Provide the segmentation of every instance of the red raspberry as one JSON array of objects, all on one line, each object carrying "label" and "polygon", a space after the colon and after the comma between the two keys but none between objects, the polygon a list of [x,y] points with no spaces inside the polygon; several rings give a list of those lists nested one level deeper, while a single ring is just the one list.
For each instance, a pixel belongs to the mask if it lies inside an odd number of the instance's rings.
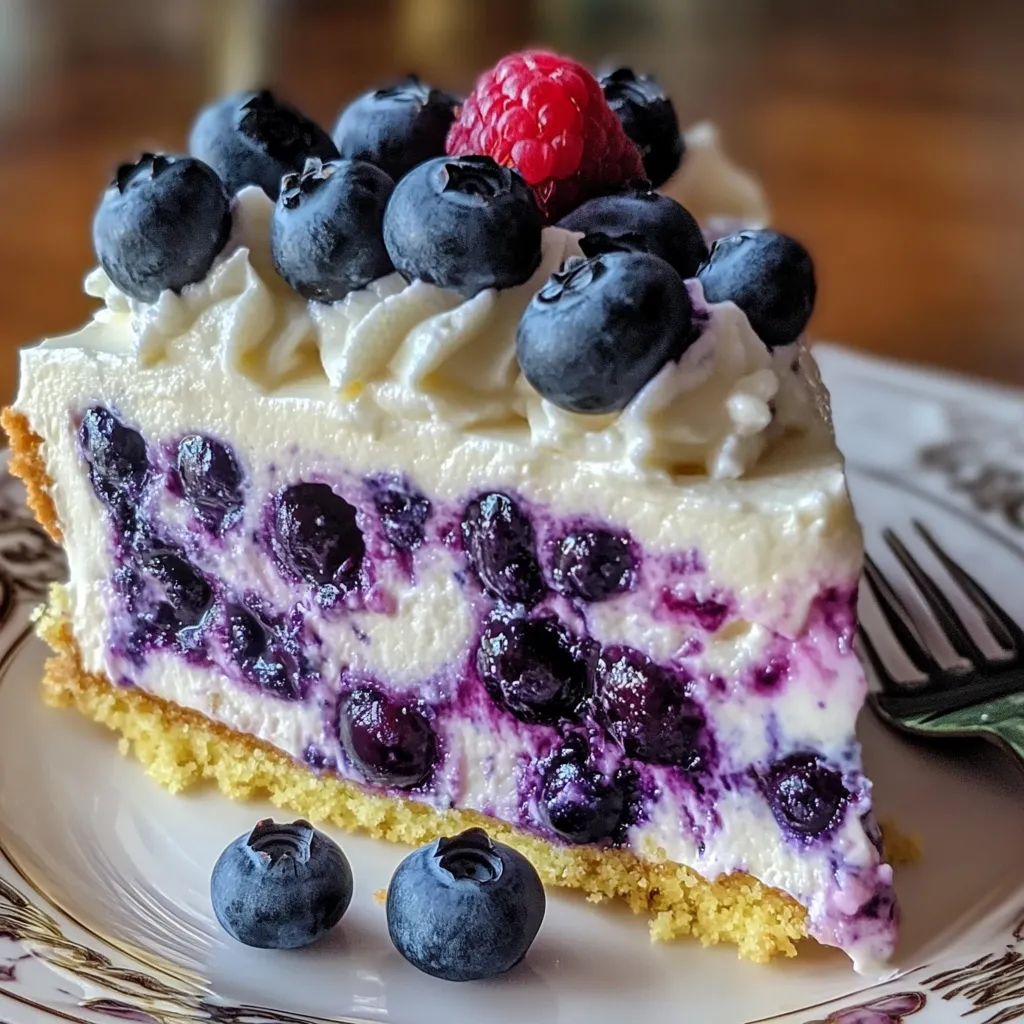
[{"label": "red raspberry", "polygon": [[446,148],[449,155],[485,154],[518,171],[532,188],[547,223],[554,222],[592,196],[620,191],[645,177],[639,152],[608,105],[598,82],[584,66],[548,52],[530,51],[508,56],[480,77],[448,133]]}]

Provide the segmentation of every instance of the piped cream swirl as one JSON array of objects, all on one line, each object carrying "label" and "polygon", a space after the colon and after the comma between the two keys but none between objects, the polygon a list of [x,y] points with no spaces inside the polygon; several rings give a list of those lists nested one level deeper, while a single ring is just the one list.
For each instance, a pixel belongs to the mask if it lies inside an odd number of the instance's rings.
[{"label": "piped cream swirl", "polygon": [[[236,374],[273,393],[312,389],[339,405],[345,420],[372,430],[386,417],[439,422],[458,432],[483,432],[510,442],[560,450],[578,459],[602,463],[623,476],[702,474],[720,478],[739,477],[752,468],[776,435],[814,422],[811,389],[800,371],[797,345],[769,354],[734,304],[706,304],[697,280],[687,282],[701,334],[680,360],[666,365],[620,413],[600,416],[575,415],[550,404],[521,377],[515,354],[515,331],[523,310],[550,275],[570,256],[579,256],[578,235],[552,226],[543,231],[541,264],[527,283],[504,291],[487,290],[468,300],[449,290],[392,274],[330,306],[306,301],[288,288],[273,268],[269,241],[272,204],[259,189],[247,188],[234,199],[232,240],[205,279],[177,294],[165,291],[155,303],[141,303],[122,295],[99,268],[87,276],[86,291],[106,302],[96,318],[110,323],[116,335],[130,335],[139,364],[147,367],[200,355],[219,359],[229,376]],[[682,182],[669,189],[685,203],[687,190],[704,205],[712,198],[727,215],[756,224],[766,215],[756,185],[729,164],[705,125],[688,136],[691,148]]]}]

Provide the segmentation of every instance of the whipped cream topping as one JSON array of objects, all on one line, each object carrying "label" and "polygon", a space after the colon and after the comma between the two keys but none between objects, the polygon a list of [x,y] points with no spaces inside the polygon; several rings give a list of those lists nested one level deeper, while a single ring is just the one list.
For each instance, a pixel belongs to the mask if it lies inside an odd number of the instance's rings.
[{"label": "whipped cream topping", "polygon": [[[86,278],[86,292],[105,301],[98,315],[134,352],[140,367],[217,357],[227,373],[241,375],[269,393],[316,393],[339,405],[343,419],[371,429],[385,417],[436,422],[458,432],[481,432],[605,465],[626,477],[697,475],[735,479],[751,469],[774,439],[785,432],[807,430],[814,422],[812,390],[801,371],[798,344],[769,354],[740,310],[731,303],[706,304],[696,279],[688,283],[701,336],[679,361],[668,363],[620,413],[598,416],[574,414],[545,401],[520,375],[515,353],[516,326],[527,303],[568,257],[580,256],[579,235],[553,226],[543,231],[541,264],[528,282],[506,291],[486,290],[467,300],[452,291],[392,274],[332,305],[308,302],[289,289],[273,268],[269,240],[272,204],[260,189],[249,187],[235,197],[232,239],[205,279],[177,294],[166,290],[153,304],[125,297],[98,268]],[[727,161],[708,126],[699,126],[687,136],[690,151],[674,193],[746,223],[757,223],[765,211],[747,178]]]}]

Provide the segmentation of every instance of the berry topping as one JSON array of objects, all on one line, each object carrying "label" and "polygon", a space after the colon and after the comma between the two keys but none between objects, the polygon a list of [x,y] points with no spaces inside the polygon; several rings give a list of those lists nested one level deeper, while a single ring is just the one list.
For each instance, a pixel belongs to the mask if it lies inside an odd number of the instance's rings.
[{"label": "berry topping", "polygon": [[372,686],[361,686],[348,694],[340,703],[338,727],[342,745],[347,756],[368,782],[401,788],[411,788],[425,782],[433,771],[437,757],[437,738],[429,719],[414,706],[399,702]]},{"label": "berry topping", "polygon": [[810,256],[801,244],[788,236],[767,229],[759,230],[743,230],[718,240],[713,245],[709,257],[698,273],[706,299],[710,302],[732,301],[745,313],[753,329],[768,348],[773,349],[796,341],[807,325],[814,307],[816,288],[814,267]]},{"label": "berry topping", "polygon": [[89,466],[89,477],[97,497],[116,513],[121,513],[137,504],[150,470],[146,445],[140,433],[126,426],[104,407],[97,406],[89,409],[82,419],[79,436],[82,453]]},{"label": "berry topping", "polygon": [[588,256],[609,251],[626,251],[647,252],[665,259],[684,279],[693,277],[709,254],[699,225],[689,212],[673,199],[651,190],[635,190],[621,195],[597,197],[588,201],[561,220],[558,226],[572,231],[583,232],[586,236],[579,245]]},{"label": "berry topping", "polygon": [[244,945],[269,949],[296,949],[313,943],[335,927],[348,909],[354,891],[351,866],[338,844],[303,819],[287,825],[268,819],[259,822],[249,835],[241,835],[222,852],[212,872],[211,899],[215,914],[223,929]]},{"label": "berry topping", "polygon": [[177,447],[177,468],[184,496],[196,517],[207,529],[220,535],[240,520],[243,507],[242,472],[231,450],[212,438],[194,434],[182,438]]},{"label": "berry topping", "polygon": [[102,198],[92,224],[93,247],[100,263],[113,284],[129,297],[153,303],[165,289],[179,292],[186,286],[203,279],[227,241],[231,226],[230,204],[223,183],[208,165],[195,158],[145,154],[134,164],[122,164]]},{"label": "berry topping", "polygon": [[528,517],[509,496],[499,493],[490,493],[469,503],[462,524],[463,539],[468,559],[483,587],[492,597],[511,605],[520,605],[531,608],[543,598],[546,588],[537,558],[533,529]]},{"label": "berry topping", "polygon": [[531,51],[507,56],[481,77],[465,102],[448,136],[447,151],[454,155],[481,153],[517,170],[533,189],[546,222],[554,222],[587,199],[600,194],[617,191],[644,180],[644,171],[639,152],[610,108],[596,79],[583,65],[550,53]]},{"label": "berry topping", "polygon": [[341,592],[347,592],[357,587],[366,545],[356,519],[356,509],[324,483],[299,483],[285,489],[276,497],[271,535],[272,548],[284,570],[319,587],[332,587]]},{"label": "berry topping", "polygon": [[638,75],[626,67],[600,75],[599,81],[608,104],[621,123],[626,134],[636,146],[642,158],[645,173],[653,188],[657,188],[666,182],[679,167],[684,153],[685,145],[673,104],[655,78],[650,75]]},{"label": "berry topping", "polygon": [[515,347],[525,379],[546,399],[564,410],[593,414],[620,411],[669,361],[678,359],[691,342],[691,306],[688,292],[679,274],[661,258],[644,253],[610,252],[584,259],[568,259],[561,270],[553,274],[523,312],[518,328]]},{"label": "berry topping", "polygon": [[623,823],[627,802],[621,777],[608,781],[598,771],[586,765],[584,754],[575,745],[567,744],[552,756],[543,769],[543,781],[538,803],[539,816],[554,832],[570,842],[579,844],[594,843],[613,837]]},{"label": "berry topping", "polygon": [[239,605],[227,607],[227,644],[232,657],[251,680],[265,692],[285,700],[301,700],[304,696],[299,663],[295,653],[271,625],[263,621],[259,615]]},{"label": "berry topping", "polygon": [[389,934],[398,952],[414,966],[429,975],[451,981],[481,980],[507,972],[524,958],[541,925],[545,911],[545,895],[539,876],[529,861],[512,848],[491,840],[483,830],[475,827],[453,838],[442,838],[413,852],[399,865],[388,887],[386,910]]},{"label": "berry topping", "polygon": [[394,266],[408,281],[419,280],[453,290],[468,298],[487,288],[506,289],[523,283],[531,277],[541,261],[541,219],[531,192],[518,174],[487,157],[471,156],[456,158],[441,157],[417,166],[398,183],[384,215],[384,241]]},{"label": "berry topping", "polygon": [[333,133],[334,141],[342,158],[372,162],[396,181],[418,164],[444,154],[446,137],[453,121],[458,100],[419,81],[416,76],[409,76],[403,81],[389,87],[367,92],[353,101],[341,112]]},{"label": "berry topping", "polygon": [[597,661],[595,686],[599,715],[607,731],[629,756],[651,763],[674,765],[693,772],[705,767],[704,741],[704,719],[700,708],[689,695],[687,679],[654,663],[639,651],[625,647],[612,647],[603,651]]},{"label": "berry topping", "polygon": [[844,785],[840,773],[822,763],[813,753],[795,753],[772,764],[762,781],[772,811],[779,825],[801,837],[814,838],[827,833],[837,825],[849,794]]},{"label": "berry topping", "polygon": [[589,602],[598,602],[632,589],[636,580],[636,556],[630,539],[625,535],[601,529],[573,531],[556,543],[551,569],[551,576],[556,590],[568,597]]},{"label": "berry topping", "polygon": [[402,478],[385,476],[372,478],[368,481],[375,509],[380,518],[386,539],[396,550],[409,552],[416,549],[424,541],[425,525],[431,513],[431,502]]},{"label": "berry topping", "polygon": [[317,158],[309,158],[302,173],[285,174],[271,222],[271,248],[275,268],[288,284],[304,298],[332,303],[394,271],[382,237],[384,209],[394,187],[391,177],[370,163],[344,160],[323,163]]},{"label": "berry topping", "polygon": [[300,172],[309,156],[326,161],[337,159],[338,153],[329,136],[316,124],[292,106],[278,101],[268,90],[258,92],[230,95],[201,110],[192,127],[189,138],[189,152],[210,164],[222,178],[229,193],[233,195],[247,185],[258,185],[273,200],[277,200],[282,177],[289,172]]},{"label": "berry topping", "polygon": [[491,620],[483,633],[477,655],[477,666],[488,692],[496,703],[524,722],[552,725],[575,715],[589,688],[588,666],[582,652],[565,629],[552,617],[532,619]]}]

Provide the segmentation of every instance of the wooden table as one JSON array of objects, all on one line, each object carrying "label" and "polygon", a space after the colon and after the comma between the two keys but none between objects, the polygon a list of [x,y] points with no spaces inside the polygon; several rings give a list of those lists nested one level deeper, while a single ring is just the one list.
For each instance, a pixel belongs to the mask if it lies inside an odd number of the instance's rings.
[{"label": "wooden table", "polygon": [[510,50],[540,41],[595,64],[608,55],[656,73],[669,85],[683,120],[715,119],[734,157],[761,177],[772,200],[777,225],[805,240],[816,257],[821,281],[814,333],[873,351],[1024,385],[1024,4],[1018,0],[860,0],[856,3],[785,0],[401,0],[303,2],[234,0],[6,0],[7,17],[0,55],[0,393],[13,394],[18,345],[77,326],[92,308],[79,283],[92,262],[89,229],[93,208],[114,164],[143,147],[181,148],[194,110],[212,91],[258,76],[329,125],[346,97],[412,69],[440,85],[465,90],[479,69]]}]

